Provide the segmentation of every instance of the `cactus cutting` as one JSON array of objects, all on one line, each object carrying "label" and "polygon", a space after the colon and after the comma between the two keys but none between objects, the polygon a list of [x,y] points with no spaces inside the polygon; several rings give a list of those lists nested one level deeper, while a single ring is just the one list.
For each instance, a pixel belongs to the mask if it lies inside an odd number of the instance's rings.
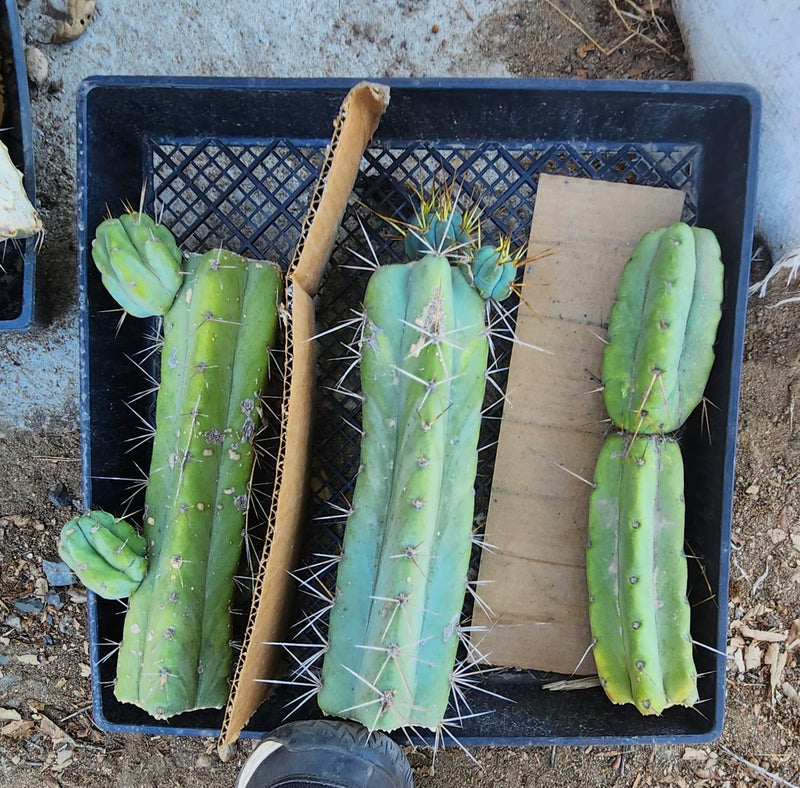
[{"label": "cactus cutting", "polygon": [[187,256],[185,270],[179,268],[182,257],[169,230],[140,213],[107,220],[99,227],[93,255],[110,292],[130,315],[163,315],[163,339],[151,461],[146,491],[143,539],[129,524],[103,512],[93,512],[64,526],[60,553],[90,589],[107,598],[130,597],[118,659],[115,693],[120,701],[136,704],[158,719],[194,709],[223,706],[228,698],[231,667],[233,577],[239,563],[250,500],[250,487],[255,458],[254,441],[262,416],[261,397],[277,329],[283,276],[277,266],[219,249]]},{"label": "cactus cutting", "polygon": [[690,629],[690,607],[686,597],[687,569],[683,546],[684,531],[683,466],[679,445],[672,439],[655,436],[633,437],[619,433],[607,438],[597,463],[590,502],[589,539],[586,556],[590,619],[594,641],[594,656],[602,686],[613,703],[633,703],[642,714],[659,714],[670,705],[692,706],[698,699]]},{"label": "cactus cutting", "polygon": [[602,687],[615,704],[633,703],[642,714],[657,715],[672,705],[692,706],[698,699],[687,593],[687,562],[683,552],[685,511],[683,462],[679,445],[670,434],[681,427],[702,398],[714,359],[713,346],[721,311],[723,273],[719,245],[711,231],[678,223],[643,236],[621,276],[609,327],[609,341],[603,357],[604,398],[612,421],[621,432],[611,435],[603,445],[596,467],[590,506],[586,564],[593,651]]},{"label": "cactus cutting", "polygon": [[[364,302],[365,311],[360,348],[362,430],[360,469],[345,532],[343,554],[339,564],[318,702],[324,713],[356,719],[372,730],[394,730],[405,726],[440,731],[457,673],[456,662],[471,549],[478,439],[486,380],[489,345],[485,300],[496,288],[478,289],[469,263],[477,256],[496,267],[497,253],[490,257],[474,240],[475,214],[459,212],[451,202],[438,207],[430,199],[417,214],[417,225],[407,228],[405,248],[412,261],[379,267],[370,278]],[[515,266],[503,246],[502,262]]]},{"label": "cactus cutting", "polygon": [[254,457],[253,438],[261,415],[259,397],[263,389],[268,363],[268,351],[275,339],[281,276],[277,267],[219,250],[189,257],[189,278],[165,319],[160,388],[157,401],[156,428],[146,501],[145,533],[150,549],[150,571],[130,600],[118,662],[116,697],[140,706],[159,719],[194,708],[225,705],[232,659],[230,610],[234,574],[241,551]]},{"label": "cactus cutting", "polygon": [[609,325],[609,341],[604,354],[603,369],[604,396],[607,410],[617,428],[634,433],[656,434],[673,432],[684,422],[701,400],[714,358],[713,346],[721,313],[723,272],[719,246],[713,233],[707,229],[693,228],[680,222],[644,235],[622,274]]}]

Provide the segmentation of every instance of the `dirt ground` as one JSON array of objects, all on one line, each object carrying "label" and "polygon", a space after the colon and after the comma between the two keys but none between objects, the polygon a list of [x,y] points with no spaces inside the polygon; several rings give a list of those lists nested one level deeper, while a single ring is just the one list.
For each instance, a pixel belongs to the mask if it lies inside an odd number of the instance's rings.
[{"label": "dirt ground", "polygon": [[[696,748],[680,746],[534,749],[480,748],[469,751],[477,764],[453,746],[437,754],[434,769],[430,750],[408,751],[417,786],[701,786],[790,785],[800,782],[800,670],[795,656],[800,637],[800,432],[794,398],[800,395],[800,337],[796,329],[800,304],[770,307],[785,292],[779,281],[765,299],[753,299],[748,307],[734,507],[727,716],[723,738],[711,745]],[[219,763],[213,741],[171,737],[108,735],[92,722],[85,594],[79,586],[49,586],[41,560],[57,561],[55,542],[60,525],[81,505],[79,432],[45,429],[0,435],[0,780],[8,786],[105,786],[230,785],[253,743],[244,741],[232,763]],[[627,32],[607,2],[559,4],[586,28],[583,33],[543,1],[502,5],[488,20],[481,48],[502,49],[510,73],[521,76],[623,77],[687,79],[687,66],[667,2],[657,3],[657,22],[648,17],[639,29],[652,40],[636,37],[605,55]],[[753,262],[753,280],[762,277],[770,264],[761,254]],[[45,92],[33,100],[49,101]]]}]

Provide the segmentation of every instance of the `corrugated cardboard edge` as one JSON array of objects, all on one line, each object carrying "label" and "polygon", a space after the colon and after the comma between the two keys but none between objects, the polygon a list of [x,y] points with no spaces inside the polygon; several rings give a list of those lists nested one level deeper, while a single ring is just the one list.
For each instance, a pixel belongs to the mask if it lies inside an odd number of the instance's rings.
[{"label": "corrugated cardboard edge", "polygon": [[284,326],[285,350],[281,432],[277,456],[275,490],[267,526],[267,534],[242,651],[235,672],[217,750],[223,758],[253,714],[270,693],[272,687],[262,680],[278,678],[285,668],[282,648],[271,644],[284,640],[295,586],[289,573],[295,566],[302,535],[309,462],[315,366],[315,320],[313,298],[319,288],[365,150],[389,102],[389,89],[385,86],[362,81],[349,92],[334,123],[333,135],[304,223],[300,241],[290,268],[281,318]]}]

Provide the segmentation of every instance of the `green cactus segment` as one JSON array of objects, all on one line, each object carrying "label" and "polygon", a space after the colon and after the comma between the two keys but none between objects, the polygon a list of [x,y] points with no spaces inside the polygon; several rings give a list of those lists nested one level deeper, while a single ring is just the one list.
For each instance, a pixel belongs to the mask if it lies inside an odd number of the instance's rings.
[{"label": "green cactus segment", "polygon": [[150,571],[130,601],[118,663],[116,695],[120,701],[135,703],[159,719],[192,709],[223,706],[227,699],[232,658],[230,606],[233,590],[233,576],[241,551],[254,458],[253,441],[260,417],[259,394],[263,391],[270,349],[276,334],[281,275],[277,267],[220,250],[190,258],[187,280],[166,317],[152,462],[146,500],[145,534],[151,547]]},{"label": "green cactus segment", "polygon": [[63,526],[58,544],[59,555],[86,587],[106,599],[119,599],[127,597],[140,585],[147,571],[146,542],[127,521],[115,519],[112,515],[102,511],[92,511],[72,519]]},{"label": "green cactus segment", "polygon": [[472,248],[478,228],[478,211],[472,207],[462,211],[457,208],[451,190],[444,188],[434,190],[428,197],[421,197],[420,204],[415,213],[414,221],[402,228],[404,236],[404,249],[408,260],[415,261],[430,253],[442,255],[466,255]]},{"label": "green cactus segment", "polygon": [[623,272],[609,324],[609,342],[605,351],[603,365],[604,398],[608,412],[617,427],[633,433],[661,434],[676,430],[700,402],[713,361],[713,345],[720,316],[723,271],[718,246],[710,231],[694,231],[683,222],[644,235]]},{"label": "green cactus segment", "polygon": [[339,568],[318,702],[324,713],[356,719],[371,729],[391,730],[410,725],[435,729],[441,724],[449,696],[470,553],[478,438],[488,350],[482,299],[458,267],[452,267],[446,258],[428,254],[416,262],[379,268],[370,280],[365,299],[366,321],[362,344],[361,373],[363,393],[361,463]]},{"label": "green cactus segment", "polygon": [[98,228],[92,246],[92,257],[100,273],[104,286],[125,311],[133,316],[141,318],[165,314],[169,310],[182,282],[181,266],[182,256],[170,231],[143,213],[129,213],[118,218],[105,220]]},{"label": "green cactus segment", "polygon": [[608,697],[615,703],[634,703],[641,713],[657,715],[671,705],[691,706],[697,701],[696,671],[693,663],[689,605],[686,595],[687,577],[686,560],[683,551],[684,525],[683,466],[679,445],[667,437],[611,435],[603,446],[595,471],[595,485],[590,501],[587,571],[590,622],[594,640],[594,655],[600,679]]},{"label": "green cactus segment", "polygon": [[515,259],[509,253],[507,244],[502,244],[498,247],[482,246],[475,251],[470,260],[470,267],[472,274],[473,284],[484,299],[493,299],[499,302],[510,296],[517,271]]}]

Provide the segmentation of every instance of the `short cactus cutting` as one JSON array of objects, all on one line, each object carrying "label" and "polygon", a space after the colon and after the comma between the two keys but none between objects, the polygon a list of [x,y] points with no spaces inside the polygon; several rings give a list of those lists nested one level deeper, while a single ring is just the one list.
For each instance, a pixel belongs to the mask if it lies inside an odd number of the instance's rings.
[{"label": "short cactus cutting", "polygon": [[[165,314],[160,383],[156,403],[156,423],[144,515],[148,570],[140,584],[128,577],[131,593],[119,652],[115,694],[120,701],[136,704],[158,719],[193,709],[222,706],[227,702],[232,661],[230,608],[234,586],[233,579],[241,554],[254,462],[254,441],[262,411],[260,400],[277,329],[282,276],[277,266],[221,250],[188,255],[186,267],[178,279],[174,302],[164,298],[164,276],[150,265],[149,249],[138,243],[139,235],[153,243],[169,231],[153,231],[153,221],[140,214],[106,222],[99,229],[94,255],[104,276],[126,288],[123,306],[136,308],[143,302],[152,302],[153,310],[145,305],[138,314]],[[73,542],[78,541],[89,587],[103,595],[103,586],[91,585],[95,575],[116,581],[114,587],[125,586],[118,567],[110,566],[97,551],[97,561],[92,561],[90,539],[98,540],[91,528],[68,523],[62,531],[62,557],[74,553]],[[88,515],[101,528],[109,525],[97,511]],[[124,253],[121,267],[114,261],[120,248]],[[154,288],[138,286],[143,282],[153,282]]]},{"label": "short cactus cutting", "polygon": [[[420,223],[424,231],[405,248],[412,262],[382,266],[372,274],[366,291],[364,328],[361,342],[362,432],[360,466],[339,564],[318,702],[323,713],[356,719],[373,731],[417,726],[437,731],[443,721],[451,691],[472,542],[477,449],[487,371],[488,343],[484,298],[473,283],[471,263],[476,251],[451,232]],[[505,255],[495,261],[508,281],[516,263]],[[453,265],[442,247],[455,242],[453,256],[465,265]],[[452,224],[462,226],[462,215],[448,210]]]},{"label": "short cactus cutting", "polygon": [[687,593],[687,563],[684,551],[684,472],[680,446],[671,433],[681,426],[701,400],[713,362],[713,350],[723,293],[723,271],[718,243],[711,231],[679,223],[644,235],[622,275],[612,313],[603,364],[604,393],[607,409],[619,432],[608,437],[598,459],[590,501],[588,546],[586,555],[590,621],[594,642],[593,652],[601,683],[613,703],[633,703],[642,714],[658,714],[671,705],[693,706],[698,699]]}]

